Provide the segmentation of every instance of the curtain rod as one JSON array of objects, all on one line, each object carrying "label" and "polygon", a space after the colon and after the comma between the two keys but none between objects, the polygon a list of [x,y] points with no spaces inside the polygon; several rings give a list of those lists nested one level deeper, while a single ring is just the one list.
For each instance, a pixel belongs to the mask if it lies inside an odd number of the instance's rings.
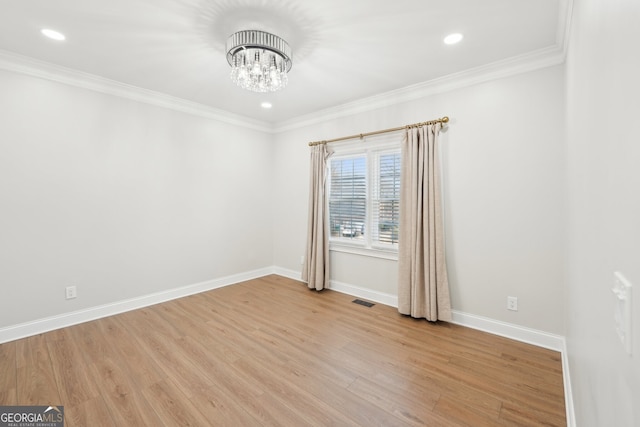
[{"label": "curtain rod", "polygon": [[311,142],[307,145],[312,146],[319,145],[346,140],[360,138],[358,139],[362,139],[367,136],[375,135],[380,134],[397,131],[414,127],[419,127],[439,123],[445,124],[448,123],[449,119],[447,116],[437,119],[429,121],[417,123],[400,127],[393,128],[381,130],[365,133],[348,136],[327,140]]}]

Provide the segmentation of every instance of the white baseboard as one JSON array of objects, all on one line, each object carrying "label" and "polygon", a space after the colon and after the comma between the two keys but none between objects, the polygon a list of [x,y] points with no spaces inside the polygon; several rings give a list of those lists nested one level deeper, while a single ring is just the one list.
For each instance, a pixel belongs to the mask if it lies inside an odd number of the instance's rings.
[{"label": "white baseboard", "polygon": [[[301,272],[274,266],[259,269],[182,287],[76,311],[62,314],[6,327],[0,329],[0,343],[6,342],[80,323],[140,308],[253,279],[271,274],[275,274],[296,280],[300,280]],[[550,349],[566,353],[564,337],[488,318],[453,310],[453,323]],[[329,289],[393,307],[397,307],[398,303],[397,295],[385,293],[333,280],[330,284]]]},{"label": "white baseboard", "polygon": [[[327,288],[339,292],[390,306],[397,307],[397,296],[360,287],[332,280]],[[273,274],[275,274],[295,280],[301,281],[301,273],[302,272],[278,267],[273,267]]]},{"label": "white baseboard", "polygon": [[281,276],[295,280],[301,281],[301,275],[302,275],[301,271],[296,271],[275,266],[274,265],[272,273]]},{"label": "white baseboard", "polygon": [[[546,332],[525,327],[459,311],[452,310],[452,323],[497,335],[564,353],[565,348],[564,337]],[[331,280],[328,289],[394,307],[398,307],[398,299],[396,295],[376,291],[337,281]],[[273,273],[296,280],[301,280],[301,272],[273,266]]]},{"label": "white baseboard", "polygon": [[576,426],[572,392],[569,369],[568,357],[565,337],[500,321],[453,310],[452,313],[453,318],[452,323],[471,328],[523,342],[561,352],[563,380],[567,426],[572,427]]},{"label": "white baseboard", "polygon": [[475,315],[461,312],[456,310],[452,310],[452,323],[512,339],[522,342],[561,352],[564,345],[564,337],[557,335],[525,327]]},{"label": "white baseboard", "polygon": [[570,377],[570,370],[568,357],[568,353],[565,339],[563,339],[563,347],[561,351],[562,357],[563,384],[564,386],[565,400],[567,424],[567,427],[576,427],[576,423],[574,403],[573,399],[571,382]]},{"label": "white baseboard", "polygon": [[[379,303],[395,307],[397,307],[397,296],[368,289],[332,280],[327,288],[338,292]],[[300,271],[291,270],[278,267],[274,267],[273,274],[275,274],[295,280],[302,281]]]},{"label": "white baseboard", "polygon": [[391,306],[396,308],[398,303],[397,296],[352,285],[332,280],[328,288],[335,291],[361,298],[375,302]]},{"label": "white baseboard", "polygon": [[134,298],[49,317],[7,327],[0,329],[0,344],[70,326],[133,310],[218,288],[253,279],[274,273],[273,266],[261,269],[228,276],[208,281]]},{"label": "white baseboard", "polygon": [[[567,427],[576,427],[572,392],[570,379],[568,358],[565,338],[561,336],[484,317],[452,310],[452,323],[523,342],[560,352],[561,356],[566,410]],[[386,294],[331,280],[330,289],[357,297],[366,299],[394,307],[398,306],[398,299],[396,295]],[[290,272],[287,277],[299,280],[300,273]]]},{"label": "white baseboard", "polygon": [[[0,344],[70,326],[180,298],[272,274],[278,275],[296,280],[301,280],[301,272],[273,266],[260,269],[156,293],[139,297],[36,320],[0,329]],[[565,337],[454,310],[452,323],[561,352],[568,427],[575,427],[575,418]],[[398,305],[397,295],[388,294],[332,280],[328,289],[394,307]]]}]

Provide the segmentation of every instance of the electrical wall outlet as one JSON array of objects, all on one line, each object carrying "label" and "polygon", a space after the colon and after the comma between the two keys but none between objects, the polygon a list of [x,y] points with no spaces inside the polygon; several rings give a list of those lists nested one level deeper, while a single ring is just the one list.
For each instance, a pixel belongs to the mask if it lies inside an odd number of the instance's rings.
[{"label": "electrical wall outlet", "polygon": [[300,264],[303,265],[304,263],[305,257],[303,254],[300,259]]},{"label": "electrical wall outlet", "polygon": [[507,297],[507,309],[513,311],[518,311],[518,301],[517,297],[514,297],[511,296]]},{"label": "electrical wall outlet", "polygon": [[76,286],[69,286],[65,288],[65,292],[66,298],[67,300],[76,298],[77,296],[77,290]]}]

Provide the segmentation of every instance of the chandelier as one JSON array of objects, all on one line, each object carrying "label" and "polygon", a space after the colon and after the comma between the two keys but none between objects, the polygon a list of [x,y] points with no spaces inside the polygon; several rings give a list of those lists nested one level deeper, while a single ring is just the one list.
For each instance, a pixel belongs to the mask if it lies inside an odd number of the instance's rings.
[{"label": "chandelier", "polygon": [[291,50],[287,42],[278,36],[266,32],[255,30],[246,30],[234,33],[228,38],[226,46],[227,54],[227,60],[231,67],[231,80],[242,88],[256,92],[271,92],[279,90],[285,87],[288,81],[287,73],[292,68],[292,55]]}]

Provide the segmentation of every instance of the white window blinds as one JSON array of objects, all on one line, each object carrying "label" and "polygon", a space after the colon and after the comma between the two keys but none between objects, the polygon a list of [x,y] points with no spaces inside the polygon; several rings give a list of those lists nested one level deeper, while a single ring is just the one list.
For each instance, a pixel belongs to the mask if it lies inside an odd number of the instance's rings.
[{"label": "white window blinds", "polygon": [[392,152],[388,153],[377,153],[374,173],[372,177],[374,184],[372,194],[371,212],[372,214],[372,238],[374,242],[386,244],[396,244],[398,240],[399,217],[400,203],[400,175],[401,169],[399,152]]},{"label": "white window blinds", "polygon": [[400,174],[401,170],[400,150],[397,143],[393,149],[388,145],[381,147],[361,148],[359,152],[352,151],[341,155],[337,153],[332,156],[329,165],[329,203],[330,239],[335,244],[348,244],[361,246],[366,249],[392,251],[396,250],[398,241],[399,225]]},{"label": "white window blinds", "polygon": [[330,161],[330,181],[329,214],[331,237],[350,239],[364,239],[366,230],[367,204],[367,164],[365,156],[351,156],[353,157],[339,158]]}]

